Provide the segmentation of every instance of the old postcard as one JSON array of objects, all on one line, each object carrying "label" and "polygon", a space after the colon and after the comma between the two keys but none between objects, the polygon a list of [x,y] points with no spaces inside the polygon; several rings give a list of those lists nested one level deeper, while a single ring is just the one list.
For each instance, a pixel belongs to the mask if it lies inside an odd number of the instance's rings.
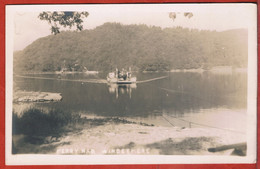
[{"label": "old postcard", "polygon": [[254,163],[256,159],[256,116],[257,62],[257,9],[255,4],[232,3],[221,4],[137,4],[71,5],[7,5],[6,12],[6,165],[83,164],[147,164],[208,163]]}]

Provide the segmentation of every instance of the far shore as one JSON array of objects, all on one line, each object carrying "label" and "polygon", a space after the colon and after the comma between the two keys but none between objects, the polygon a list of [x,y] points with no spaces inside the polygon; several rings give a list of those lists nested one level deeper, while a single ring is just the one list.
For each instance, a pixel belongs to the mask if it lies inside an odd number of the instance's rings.
[{"label": "far shore", "polygon": [[[202,68],[190,69],[172,69],[168,71],[140,71],[143,73],[152,73],[169,72],[192,72],[201,73],[205,72],[220,73],[224,73],[241,72],[239,73],[247,72],[247,68],[246,67],[240,68],[236,67],[234,68],[231,66],[216,66],[209,69]],[[65,72],[58,71],[40,72],[29,72],[23,71],[25,72],[19,72],[19,74],[75,74],[79,73],[92,74],[97,74],[105,72],[103,71],[63,71]],[[138,71],[131,71],[134,72],[140,72]]]}]

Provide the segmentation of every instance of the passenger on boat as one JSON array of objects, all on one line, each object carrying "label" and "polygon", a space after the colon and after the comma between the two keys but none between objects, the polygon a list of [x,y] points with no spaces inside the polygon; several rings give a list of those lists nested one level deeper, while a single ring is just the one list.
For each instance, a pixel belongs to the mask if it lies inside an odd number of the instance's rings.
[{"label": "passenger on boat", "polygon": [[130,78],[131,78],[131,72],[127,72],[127,77]]},{"label": "passenger on boat", "polygon": [[125,69],[123,67],[122,72],[122,77],[125,81],[126,80],[128,76],[127,77],[127,73]]}]

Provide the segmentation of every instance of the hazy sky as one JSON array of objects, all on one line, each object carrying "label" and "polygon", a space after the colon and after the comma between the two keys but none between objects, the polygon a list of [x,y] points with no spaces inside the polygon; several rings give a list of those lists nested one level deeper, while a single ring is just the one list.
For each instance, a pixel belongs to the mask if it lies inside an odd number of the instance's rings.
[{"label": "hazy sky", "polygon": [[[92,29],[106,22],[119,22],[123,24],[146,24],[150,26],[159,26],[163,28],[179,26],[190,28],[194,28],[206,30],[213,30],[220,31],[239,28],[249,28],[256,20],[256,7],[251,4],[243,4],[237,5],[233,4],[203,5],[171,5],[173,4],[161,5],[158,4],[150,5],[145,4],[141,5],[134,5],[59,5],[45,6],[41,5],[33,6],[7,6],[7,20],[13,20],[13,22],[8,22],[7,29],[12,28],[14,33],[13,37],[14,39],[14,50],[21,50],[23,49],[37,39],[51,34],[50,27],[46,21],[42,21],[37,17],[41,11],[89,11],[89,16],[84,19],[84,29]],[[179,13],[176,20],[174,21],[169,18],[169,12],[175,12]],[[189,19],[183,16],[183,12],[193,12],[193,17]]]}]

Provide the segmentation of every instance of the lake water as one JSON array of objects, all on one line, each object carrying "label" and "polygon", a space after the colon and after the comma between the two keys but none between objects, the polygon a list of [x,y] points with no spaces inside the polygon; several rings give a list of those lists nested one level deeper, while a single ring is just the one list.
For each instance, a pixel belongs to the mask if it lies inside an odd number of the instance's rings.
[{"label": "lake water", "polygon": [[194,125],[222,127],[238,131],[244,131],[246,123],[244,119],[246,117],[247,99],[247,73],[236,72],[228,73],[220,73],[204,72],[200,73],[194,72],[168,72],[166,73],[135,73],[138,81],[142,81],[163,76],[167,76],[167,78],[148,82],[125,86],[109,85],[105,83],[91,83],[76,81],[59,80],[58,78],[63,79],[78,80],[95,79],[99,82],[106,77],[106,73],[93,74],[91,75],[83,73],[65,74],[36,74],[27,76],[54,78],[55,79],[46,79],[14,77],[15,89],[30,91],[53,92],[62,94],[63,99],[61,102],[45,103],[33,103],[35,107],[47,109],[59,109],[82,114],[88,116],[115,117],[126,118],[134,120],[145,121],[146,123],[158,125],[187,125],[179,121],[189,121],[194,123]]}]

